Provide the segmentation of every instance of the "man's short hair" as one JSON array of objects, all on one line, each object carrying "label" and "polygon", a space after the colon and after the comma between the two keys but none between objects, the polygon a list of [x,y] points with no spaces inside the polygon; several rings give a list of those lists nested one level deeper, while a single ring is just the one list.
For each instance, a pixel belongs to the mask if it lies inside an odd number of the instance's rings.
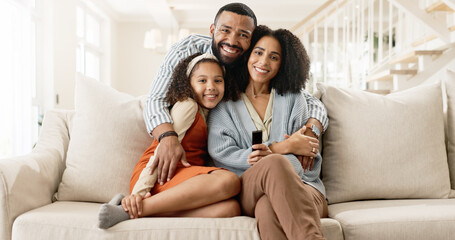
[{"label": "man's short hair", "polygon": [[257,24],[257,20],[255,15],[253,11],[246,5],[242,3],[230,3],[220,8],[215,17],[214,23],[216,24],[218,17],[222,12],[227,11],[232,12],[237,14],[246,16],[251,17],[254,21],[254,25],[256,28]]}]

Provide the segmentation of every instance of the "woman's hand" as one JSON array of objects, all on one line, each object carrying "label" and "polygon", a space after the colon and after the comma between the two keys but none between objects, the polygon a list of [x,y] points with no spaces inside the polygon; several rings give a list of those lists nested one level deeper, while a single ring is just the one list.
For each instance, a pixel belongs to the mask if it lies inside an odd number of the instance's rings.
[{"label": "woman's hand", "polygon": [[151,197],[151,193],[147,193],[144,197],[140,196],[141,195],[134,194],[124,197],[121,202],[123,209],[129,214],[131,219],[138,218],[142,216],[143,206],[143,200],[147,198]]},{"label": "woman's hand", "polygon": [[253,150],[253,151],[248,157],[248,164],[253,165],[260,161],[262,158],[268,155],[272,154],[272,152],[269,148],[269,147],[264,144],[256,144],[252,146]]},{"label": "woman's hand", "polygon": [[306,129],[306,127],[304,126],[290,136],[286,134],[285,133],[285,138],[289,148],[289,152],[295,155],[300,155],[306,157],[310,157],[314,158],[317,155],[319,147],[319,140],[315,138],[304,135],[304,133]]}]

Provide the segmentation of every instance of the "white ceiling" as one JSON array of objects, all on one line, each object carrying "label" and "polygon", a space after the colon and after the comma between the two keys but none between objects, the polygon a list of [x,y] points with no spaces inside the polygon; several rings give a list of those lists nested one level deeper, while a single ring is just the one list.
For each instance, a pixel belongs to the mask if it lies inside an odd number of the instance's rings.
[{"label": "white ceiling", "polygon": [[[232,1],[218,0],[123,0],[102,0],[112,11],[119,21],[147,21],[154,22],[159,26],[164,26],[170,22],[174,22],[184,28],[208,28],[213,21],[213,19],[219,8]],[[290,28],[300,21],[328,0],[244,0],[242,2],[249,6],[255,13],[258,20],[258,24],[265,24],[272,28]],[[171,16],[174,19],[170,20]]]}]

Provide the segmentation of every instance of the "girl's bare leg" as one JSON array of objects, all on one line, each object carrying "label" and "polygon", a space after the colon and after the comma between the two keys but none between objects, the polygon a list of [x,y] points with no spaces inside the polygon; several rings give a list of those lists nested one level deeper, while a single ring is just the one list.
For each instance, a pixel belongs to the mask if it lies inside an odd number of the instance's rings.
[{"label": "girl's bare leg", "polygon": [[[203,217],[209,214],[206,210],[211,209],[213,210],[219,208],[224,209],[226,203],[214,204],[233,197],[240,192],[240,180],[237,175],[229,171],[223,170],[216,170],[208,174],[204,174],[193,177],[168,190],[159,193],[143,200],[143,207],[142,216],[162,216],[167,213],[172,214],[179,214],[178,213]],[[181,212],[183,211],[192,210],[206,206],[206,209],[194,210],[196,211]],[[232,206],[232,202],[227,202]],[[213,206],[208,206],[213,204]]]},{"label": "girl's bare leg", "polygon": [[209,205],[197,208],[183,211],[175,212],[164,213],[155,215],[157,217],[198,217],[215,218],[232,217],[239,216],[241,213],[240,207],[238,201],[232,198],[223,201],[214,203]]},{"label": "girl's bare leg", "polygon": [[[231,198],[240,192],[240,180],[234,173],[224,170],[216,170],[208,174],[199,175],[185,181],[174,187],[142,200],[142,212],[141,216],[160,216],[201,217],[231,217],[240,215],[240,208],[238,202]],[[132,218],[137,215],[125,211],[122,205],[110,204],[104,204],[100,207],[98,227],[106,229],[118,223]],[[132,212],[138,210],[131,208]]]}]

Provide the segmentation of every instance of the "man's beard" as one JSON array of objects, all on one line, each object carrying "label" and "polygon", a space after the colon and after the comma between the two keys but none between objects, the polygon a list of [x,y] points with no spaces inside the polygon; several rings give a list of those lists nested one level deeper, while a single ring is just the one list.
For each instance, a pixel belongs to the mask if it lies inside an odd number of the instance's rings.
[{"label": "man's beard", "polygon": [[[213,54],[215,55],[220,62],[228,68],[232,68],[237,65],[237,64],[242,57],[244,52],[242,48],[242,52],[235,60],[229,61],[225,61],[228,59],[230,60],[230,58],[221,55],[220,50],[221,46],[218,46],[215,42],[213,34],[212,37],[212,43],[211,45]],[[221,45],[220,43],[219,45]]]}]

